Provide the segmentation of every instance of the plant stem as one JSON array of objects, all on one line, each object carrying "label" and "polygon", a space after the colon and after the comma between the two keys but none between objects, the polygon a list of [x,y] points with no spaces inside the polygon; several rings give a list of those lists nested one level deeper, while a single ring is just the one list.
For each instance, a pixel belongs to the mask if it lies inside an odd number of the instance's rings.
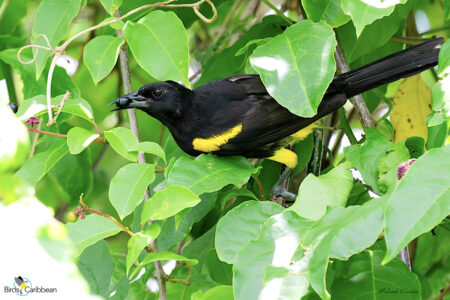
[{"label": "plant stem", "polygon": [[351,128],[346,117],[344,108],[342,107],[338,109],[338,114],[340,122],[340,127],[346,135],[348,138],[351,144],[357,144],[357,140],[353,133]]},{"label": "plant stem", "polygon": [[37,133],[42,134],[50,135],[59,137],[63,138],[67,138],[67,135],[51,132],[43,131],[38,129],[28,128],[28,131]]},{"label": "plant stem", "polygon": [[[370,113],[361,95],[357,95],[353,97],[355,107],[359,114],[364,128],[375,127],[377,123]],[[350,71],[349,66],[345,58],[343,51],[341,47],[338,42],[335,54],[334,54],[336,61],[337,69],[339,73],[344,73]]]},{"label": "plant stem", "polygon": [[275,11],[277,15],[278,15],[287,22],[291,25],[293,25],[295,22],[289,18],[285,16],[282,12],[271,3],[267,0],[263,0],[264,3],[270,8]]},{"label": "plant stem", "polygon": [[[121,74],[125,95],[132,91],[130,71],[129,72],[128,55],[127,48],[123,46],[120,50],[119,54],[121,69]],[[165,274],[160,261],[155,261],[155,271],[159,286],[159,300],[167,300]],[[135,109],[127,109],[128,113],[130,125],[131,129],[136,136],[139,142],[140,139],[138,126],[136,116]],[[138,163],[146,163],[145,157],[143,152],[139,152],[138,157]],[[150,197],[149,187],[147,187],[144,197],[144,201],[147,201]],[[156,253],[157,249],[157,244],[155,239],[150,245],[150,246]],[[123,37],[123,32],[120,30],[116,30],[116,35],[119,37]],[[120,18],[120,12],[116,10],[115,16]]]}]

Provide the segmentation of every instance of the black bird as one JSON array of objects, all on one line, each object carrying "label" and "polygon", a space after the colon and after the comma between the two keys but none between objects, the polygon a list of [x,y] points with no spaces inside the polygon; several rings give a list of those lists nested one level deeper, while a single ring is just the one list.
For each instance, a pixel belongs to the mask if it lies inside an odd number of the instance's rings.
[{"label": "black bird", "polygon": [[158,82],[145,85],[139,89],[114,101],[117,107],[113,110],[133,108],[137,108],[156,118],[167,126],[178,145],[187,153],[194,156],[204,153],[213,153],[221,156],[240,155],[250,158],[268,158],[282,163],[292,169],[297,163],[297,155],[285,147],[307,136],[311,131],[316,121],[343,106],[348,98],[384,84],[419,73],[436,65],[438,61],[439,49],[435,47],[442,42],[443,38],[437,38],[396,53],[359,68],[335,77],[328,88],[318,108],[317,114],[310,118],[304,118],[293,114],[274,100],[268,93],[258,75],[236,75],[210,82],[192,90],[188,89],[173,81]]}]

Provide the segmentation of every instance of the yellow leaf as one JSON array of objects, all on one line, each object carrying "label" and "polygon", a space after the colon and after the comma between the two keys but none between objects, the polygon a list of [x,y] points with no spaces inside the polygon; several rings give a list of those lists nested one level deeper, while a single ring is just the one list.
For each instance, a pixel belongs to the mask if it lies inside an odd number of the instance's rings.
[{"label": "yellow leaf", "polygon": [[394,144],[406,138],[413,136],[423,137],[426,142],[427,138],[426,116],[432,112],[431,107],[431,92],[419,75],[415,75],[404,80],[398,88],[393,101],[393,110],[390,117],[391,122],[395,130],[394,135]]}]

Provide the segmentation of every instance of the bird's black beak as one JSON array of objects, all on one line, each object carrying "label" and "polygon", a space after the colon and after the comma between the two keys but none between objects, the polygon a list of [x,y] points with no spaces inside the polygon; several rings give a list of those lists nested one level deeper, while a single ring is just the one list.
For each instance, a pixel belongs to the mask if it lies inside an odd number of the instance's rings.
[{"label": "bird's black beak", "polygon": [[123,96],[115,100],[108,105],[116,104],[117,107],[111,110],[111,112],[114,111],[123,109],[136,108],[147,108],[148,106],[146,100],[147,100],[145,97],[138,94],[138,91],[137,91],[130,93]]}]

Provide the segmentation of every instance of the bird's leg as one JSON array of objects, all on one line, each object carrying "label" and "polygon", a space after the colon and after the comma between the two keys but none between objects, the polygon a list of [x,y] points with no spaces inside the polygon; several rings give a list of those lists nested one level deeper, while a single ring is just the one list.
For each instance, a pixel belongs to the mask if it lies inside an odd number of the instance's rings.
[{"label": "bird's leg", "polygon": [[279,178],[277,182],[276,182],[271,191],[271,200],[285,206],[285,202],[294,202],[297,196],[296,194],[287,191],[286,187],[288,179],[291,174],[293,170],[294,169],[288,168],[286,168],[282,173]]}]

